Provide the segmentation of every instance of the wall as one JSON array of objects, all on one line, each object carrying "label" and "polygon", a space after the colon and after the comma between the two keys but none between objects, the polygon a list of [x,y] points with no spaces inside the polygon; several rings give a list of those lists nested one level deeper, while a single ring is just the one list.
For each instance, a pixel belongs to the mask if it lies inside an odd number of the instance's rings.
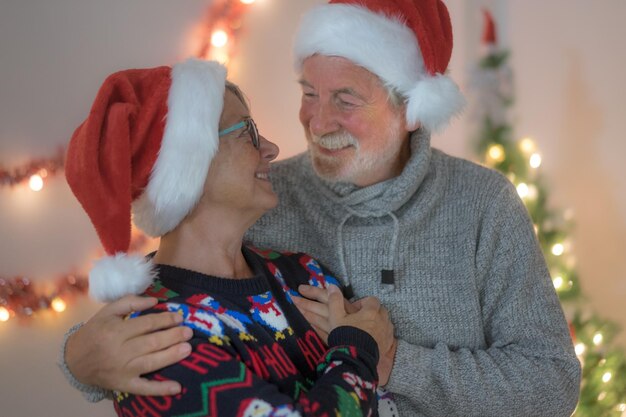
[{"label": "wall", "polygon": [[[626,15],[626,4],[620,0],[601,0],[602,6],[582,0],[524,1],[448,0],[455,28],[456,47],[451,66],[452,75],[463,87],[478,50],[481,27],[480,5],[490,5],[500,23],[503,42],[511,48],[516,81],[517,102],[513,114],[517,134],[534,136],[544,154],[544,170],[551,186],[554,207],[572,208],[577,226],[574,245],[584,290],[594,309],[626,326],[626,256],[626,182],[619,169],[625,154],[623,104],[626,88],[620,73],[626,64],[626,52],[619,42],[626,37],[626,27],[620,23]],[[0,166],[13,168],[35,157],[49,157],[86,115],[90,104],[105,75],[122,68],[154,66],[183,58],[195,24],[202,19],[208,0],[147,0],[92,2],[73,0],[2,0],[0,8]],[[95,234],[62,178],[53,179],[39,194],[25,189],[0,189],[0,278],[22,273],[36,280],[50,280],[57,273],[80,265],[99,246]],[[259,0],[246,17],[239,57],[231,64],[234,76],[252,100],[254,114],[263,133],[280,144],[283,158],[305,149],[297,116],[299,93],[291,67],[289,47],[299,13],[322,0]],[[88,318],[99,306],[83,298],[61,315],[48,314],[24,327],[14,322],[0,323],[0,415],[8,417],[48,416],[113,416],[110,404],[89,405],[64,382],[54,364],[63,331],[76,322]],[[434,140],[434,145],[458,156],[472,156],[466,119],[461,119]]]}]

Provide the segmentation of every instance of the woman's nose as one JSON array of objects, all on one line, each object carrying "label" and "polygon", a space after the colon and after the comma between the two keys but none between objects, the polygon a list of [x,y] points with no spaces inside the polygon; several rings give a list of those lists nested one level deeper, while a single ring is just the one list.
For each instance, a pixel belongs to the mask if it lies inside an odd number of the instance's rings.
[{"label": "woman's nose", "polygon": [[265,138],[264,136],[260,135],[260,145],[259,150],[263,159],[268,159],[266,160],[270,161],[274,160],[278,156],[279,152],[279,147],[274,143]]}]

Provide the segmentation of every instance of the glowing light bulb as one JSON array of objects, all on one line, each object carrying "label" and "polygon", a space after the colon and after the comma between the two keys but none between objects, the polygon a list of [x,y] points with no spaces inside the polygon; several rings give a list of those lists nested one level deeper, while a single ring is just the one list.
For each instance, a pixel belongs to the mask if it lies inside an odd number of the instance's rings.
[{"label": "glowing light bulb", "polygon": [[524,183],[520,183],[517,187],[517,192],[518,194],[522,199],[527,197],[529,194],[529,189],[528,185]]},{"label": "glowing light bulb", "polygon": [[64,300],[59,297],[55,297],[51,302],[51,307],[54,311],[58,312],[62,312],[65,311],[67,306]]},{"label": "glowing light bulb", "polygon": [[601,401],[605,399],[607,394],[606,392],[601,392],[598,396],[598,401]]},{"label": "glowing light bulb", "polygon": [[251,4],[255,2],[255,0],[239,0],[242,2],[240,3],[247,4]]},{"label": "glowing light bulb", "polygon": [[10,316],[10,314],[8,310],[4,307],[0,307],[0,320],[1,322],[5,322],[9,320]]},{"label": "glowing light bulb", "polygon": [[611,372],[607,372],[603,374],[602,379],[602,380],[604,383],[608,383],[611,379],[612,378],[612,374]]},{"label": "glowing light bulb", "polygon": [[540,154],[536,153],[534,153],[530,156],[529,161],[529,163],[531,167],[531,168],[536,169],[540,167],[542,162],[542,158]]},{"label": "glowing light bulb", "polygon": [[622,404],[618,404],[616,408],[617,411],[626,411],[626,403],[620,403]]},{"label": "glowing light bulb", "polygon": [[494,162],[498,163],[504,161],[505,157],[506,157],[504,149],[502,145],[496,144],[491,146],[490,146],[487,153],[488,158],[493,162]]},{"label": "glowing light bulb", "polygon": [[559,290],[563,285],[564,281],[562,277],[560,276],[558,276],[553,279],[553,284],[555,288],[555,289]]},{"label": "glowing light bulb", "polygon": [[529,154],[535,151],[536,147],[535,143],[534,142],[530,137],[526,137],[521,140],[519,144],[520,149],[525,153]]},{"label": "glowing light bulb", "polygon": [[43,187],[43,179],[39,174],[35,174],[30,177],[29,182],[29,186],[32,190],[37,192],[40,191]]},{"label": "glowing light bulb", "polygon": [[553,245],[551,251],[553,255],[557,256],[561,256],[564,252],[564,245],[560,243],[556,243],[558,244]]},{"label": "glowing light bulb", "polygon": [[597,346],[601,344],[603,340],[603,335],[599,332],[594,335],[592,340],[595,345]]},{"label": "glowing light bulb", "polygon": [[586,346],[583,344],[585,343],[579,343],[575,345],[575,352],[577,356],[581,356],[586,350]]},{"label": "glowing light bulb", "polygon": [[227,33],[222,30],[217,30],[215,31],[214,31],[211,37],[211,44],[216,47],[219,48],[224,47],[228,41],[228,37]]}]

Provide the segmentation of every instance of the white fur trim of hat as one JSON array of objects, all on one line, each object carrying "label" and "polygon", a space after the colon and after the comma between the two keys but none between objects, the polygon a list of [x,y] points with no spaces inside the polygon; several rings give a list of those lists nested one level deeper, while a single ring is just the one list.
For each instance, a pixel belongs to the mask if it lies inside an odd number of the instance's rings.
[{"label": "white fur trim of hat", "polygon": [[316,54],[343,57],[377,75],[387,88],[393,89],[406,98],[406,118],[409,126],[418,122],[430,131],[440,131],[446,126],[451,118],[463,109],[465,100],[457,85],[445,74],[429,74],[426,70],[415,33],[398,18],[379,13],[375,13],[363,6],[348,4],[330,4],[317,6],[303,16],[294,42],[294,55],[296,71],[300,72],[305,59]]}]

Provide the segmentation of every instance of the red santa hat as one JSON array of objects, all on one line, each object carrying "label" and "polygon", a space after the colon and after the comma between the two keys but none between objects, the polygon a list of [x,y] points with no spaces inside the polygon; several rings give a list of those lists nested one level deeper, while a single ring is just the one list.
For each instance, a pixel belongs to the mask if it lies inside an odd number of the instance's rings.
[{"label": "red santa hat", "polygon": [[87,118],[75,131],[68,147],[65,170],[67,181],[93,224],[108,256],[97,261],[89,275],[90,295],[99,301],[110,301],[130,293],[142,293],[154,279],[152,263],[141,256],[127,254],[131,237],[131,217],[136,226],[152,237],[161,236],[175,228],[195,206],[201,196],[209,165],[218,148],[218,131],[225,89],[226,69],[218,62],[190,59],[171,67],[126,70],[110,75],[101,86]]},{"label": "red santa hat", "polygon": [[483,8],[484,21],[484,25],[483,29],[482,40],[483,44],[488,45],[495,45],[497,42],[496,30],[495,23],[493,19],[492,15],[489,10]]},{"label": "red santa hat", "polygon": [[445,74],[451,55],[453,41],[451,24],[447,8],[441,0],[332,0],[326,5],[317,6],[304,15],[295,39],[294,54],[296,69],[300,72],[304,59],[315,54],[344,57],[377,75],[387,87],[396,90],[406,98],[406,117],[409,124],[420,123],[429,130],[435,131],[444,127],[452,117],[462,111],[465,101],[457,85]]}]

